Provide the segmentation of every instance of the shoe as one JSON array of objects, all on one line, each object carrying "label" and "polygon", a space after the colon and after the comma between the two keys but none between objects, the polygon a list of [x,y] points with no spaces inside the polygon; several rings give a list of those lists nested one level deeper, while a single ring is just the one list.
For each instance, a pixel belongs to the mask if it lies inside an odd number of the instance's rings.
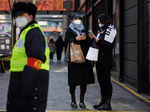
[{"label": "shoe", "polygon": [[106,102],[107,103],[102,104],[98,106],[93,107],[97,110],[112,110],[111,104]]},{"label": "shoe", "polygon": [[84,102],[80,102],[79,104],[80,108],[85,109],[86,107],[85,103]]},{"label": "shoe", "polygon": [[77,108],[78,107],[76,103],[77,102],[71,102],[71,107],[73,108]]},{"label": "shoe", "polygon": [[104,102],[100,102],[99,104],[92,106],[96,109],[102,105],[103,103],[104,105]]}]

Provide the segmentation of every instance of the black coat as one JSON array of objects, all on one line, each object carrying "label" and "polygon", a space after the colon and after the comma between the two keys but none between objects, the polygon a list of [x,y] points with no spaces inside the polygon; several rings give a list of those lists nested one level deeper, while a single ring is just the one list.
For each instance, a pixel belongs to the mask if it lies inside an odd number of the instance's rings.
[{"label": "black coat", "polygon": [[100,40],[97,44],[98,48],[99,48],[99,52],[98,61],[97,63],[99,63],[106,68],[111,68],[112,66],[112,52],[115,42],[115,41],[111,44],[105,41],[104,39],[106,32],[107,27],[108,29],[108,25],[105,25],[103,28],[104,31],[101,35]]},{"label": "black coat", "polygon": [[[46,59],[45,53],[45,49],[46,45],[45,46],[45,41],[44,37],[45,38],[39,28],[35,28],[31,30],[27,33],[25,44],[25,49],[28,57],[32,57],[36,58],[40,60],[44,63]],[[35,23],[37,22],[33,21],[29,23],[25,28],[34,23]]]},{"label": "black coat", "polygon": [[96,63],[97,81],[98,80],[101,90],[101,97],[104,101],[109,100],[111,100],[112,94],[112,89],[111,76],[112,60],[112,54],[113,44],[115,43],[111,44],[109,43],[104,40],[104,37],[106,33],[107,25],[106,27],[105,25],[103,34],[101,34],[101,37],[98,43],[99,53],[98,61]]},{"label": "black coat", "polygon": [[[87,84],[94,83],[94,79],[93,68],[92,64],[88,61],[87,62],[87,59],[85,63],[76,63],[68,62],[68,84],[71,85],[76,85]],[[79,41],[76,41],[75,38],[77,35],[74,34],[70,28],[69,27],[66,33],[65,42],[65,47],[67,47],[67,46],[70,42],[74,42],[78,44],[80,44],[82,50],[85,58],[89,47],[89,44],[88,39]]]}]

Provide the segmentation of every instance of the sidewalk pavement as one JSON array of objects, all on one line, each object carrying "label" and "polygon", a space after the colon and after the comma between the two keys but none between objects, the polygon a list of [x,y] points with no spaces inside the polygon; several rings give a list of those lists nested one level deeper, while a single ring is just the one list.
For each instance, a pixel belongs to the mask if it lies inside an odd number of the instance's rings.
[{"label": "sidewalk pavement", "polygon": [[[67,64],[63,62],[61,64],[54,61],[53,65],[52,63],[51,65],[50,76],[49,89],[47,107],[47,112],[55,112],[55,111],[60,112],[67,111],[65,112],[74,111],[80,111],[81,109],[79,108],[75,110],[70,107],[70,98],[69,89],[67,83]],[[120,85],[122,83],[116,83],[118,82],[114,79],[112,79],[113,85],[112,107],[113,111],[110,112],[150,112],[150,103],[145,101],[145,100],[140,98],[134,94],[132,93],[124,87]],[[100,95],[99,91],[100,91],[97,81],[96,76],[95,77],[96,83],[88,86],[87,91],[85,98],[85,102],[87,106],[86,112],[87,111],[97,111],[93,109],[93,105],[98,103],[100,99],[99,100]],[[0,111],[1,112],[1,110],[5,110],[7,94],[7,91],[9,79],[10,74],[7,72],[3,74],[0,73]],[[79,88],[77,88],[76,94],[77,99],[77,103],[79,103]]]}]

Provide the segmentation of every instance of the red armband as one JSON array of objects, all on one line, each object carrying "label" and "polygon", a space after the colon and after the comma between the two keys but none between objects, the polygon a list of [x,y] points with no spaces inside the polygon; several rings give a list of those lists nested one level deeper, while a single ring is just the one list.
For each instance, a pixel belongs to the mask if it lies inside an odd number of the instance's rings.
[{"label": "red armband", "polygon": [[42,61],[38,59],[31,57],[29,57],[28,60],[27,65],[31,67],[37,69],[35,70],[40,70],[41,64],[42,66]]}]

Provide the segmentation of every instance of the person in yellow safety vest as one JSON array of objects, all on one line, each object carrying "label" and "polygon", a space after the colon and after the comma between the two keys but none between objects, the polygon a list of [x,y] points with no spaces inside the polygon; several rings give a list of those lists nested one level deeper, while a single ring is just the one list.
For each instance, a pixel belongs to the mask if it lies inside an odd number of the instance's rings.
[{"label": "person in yellow safety vest", "polygon": [[19,27],[21,30],[19,37],[14,46],[12,51],[12,55],[10,63],[10,72],[11,74],[9,84],[7,101],[6,110],[8,112],[45,112],[47,103],[48,88],[49,80],[49,71],[50,67],[49,62],[49,56],[50,52],[48,46],[47,40],[42,31],[40,27],[35,20],[35,16],[37,11],[37,9],[35,5],[29,2],[28,3],[24,2],[18,2],[13,5],[12,13],[12,17],[15,19],[16,27]]}]

